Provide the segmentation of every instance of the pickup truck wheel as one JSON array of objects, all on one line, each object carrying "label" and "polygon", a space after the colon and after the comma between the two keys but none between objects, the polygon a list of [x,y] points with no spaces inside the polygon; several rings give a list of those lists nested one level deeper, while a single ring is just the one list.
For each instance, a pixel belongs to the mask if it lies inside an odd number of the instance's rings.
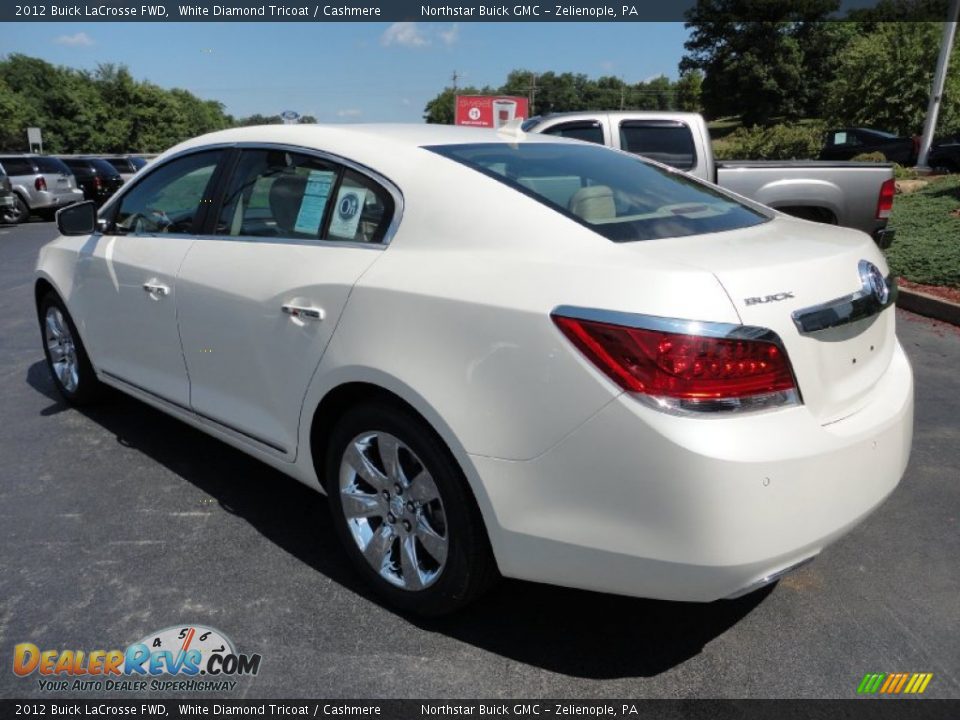
[{"label": "pickup truck wheel", "polygon": [[468,603],[489,586],[498,575],[480,515],[461,470],[436,434],[416,415],[402,407],[384,402],[364,404],[348,410],[333,429],[327,454],[326,481],[333,521],[342,545],[359,573],[383,600],[400,610],[428,617],[449,613]]}]

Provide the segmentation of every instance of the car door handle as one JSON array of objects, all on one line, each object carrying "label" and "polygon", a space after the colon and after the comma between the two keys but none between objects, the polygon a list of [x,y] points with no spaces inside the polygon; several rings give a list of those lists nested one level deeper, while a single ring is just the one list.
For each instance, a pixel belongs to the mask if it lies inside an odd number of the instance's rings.
[{"label": "car door handle", "polygon": [[297,319],[306,320],[322,321],[325,317],[325,312],[322,308],[305,306],[301,306],[289,304],[284,304],[281,309],[283,313]]},{"label": "car door handle", "polygon": [[148,282],[143,285],[144,291],[157,298],[169,295],[170,291],[169,286],[160,283]]}]

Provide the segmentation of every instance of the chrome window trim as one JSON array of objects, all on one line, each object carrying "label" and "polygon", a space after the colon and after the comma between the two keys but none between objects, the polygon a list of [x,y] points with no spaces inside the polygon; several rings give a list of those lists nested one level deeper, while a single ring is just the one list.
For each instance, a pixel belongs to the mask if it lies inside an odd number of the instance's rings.
[{"label": "chrome window trim", "polygon": [[[383,238],[379,243],[372,243],[342,240],[332,241],[319,239],[315,241],[306,240],[301,243],[300,239],[270,238],[289,244],[305,244],[318,247],[333,246],[368,247],[385,247],[389,245],[398,230],[404,210],[404,197],[398,186],[379,172],[360,163],[327,151],[291,144],[265,142],[246,141],[240,142],[215,143],[187,148],[150,165],[136,174],[135,181],[123,187],[100,208],[98,215],[101,219],[111,212],[115,204],[147,177],[170,162],[194,153],[215,150],[252,150],[261,149],[303,153],[337,164],[366,176],[382,187],[390,194],[394,202],[394,212]],[[232,236],[211,234],[188,235],[200,239],[214,238],[236,240],[241,238]],[[242,236],[248,241],[261,242],[265,239],[257,236]],[[163,233],[155,235],[162,237],[170,237]]]},{"label": "chrome window trim", "polygon": [[796,310],[792,314],[792,319],[800,334],[811,334],[852,323],[875,316],[895,303],[898,293],[896,278],[890,273],[883,281],[887,289],[887,298],[882,302],[867,278],[867,266],[872,265],[863,259],[858,267],[862,284],[861,289],[853,293],[819,304]]},{"label": "chrome window trim", "polygon": [[[789,360],[789,355],[779,335],[771,329],[739,324],[681,319],[603,309],[559,305],[550,313],[571,318],[655,331],[727,339],[755,340],[774,344]],[[791,374],[794,382],[794,389],[752,396],[747,398],[694,401],[623,391],[643,404],[656,410],[675,416],[707,418],[727,416],[734,413],[752,413],[777,410],[804,404],[796,376],[790,363]]]},{"label": "chrome window trim", "polygon": [[377,243],[345,240],[331,240],[296,238],[289,238],[270,236],[232,235],[198,235],[195,239],[205,241],[240,242],[254,243],[264,245],[268,244],[279,245],[294,245],[315,248],[334,247],[383,251],[388,246],[382,242]]}]

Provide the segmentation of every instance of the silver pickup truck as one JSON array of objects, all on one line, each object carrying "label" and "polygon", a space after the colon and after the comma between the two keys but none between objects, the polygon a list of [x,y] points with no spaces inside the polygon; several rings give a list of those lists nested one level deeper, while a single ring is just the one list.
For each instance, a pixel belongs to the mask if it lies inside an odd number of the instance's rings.
[{"label": "silver pickup truck", "polygon": [[895,191],[892,164],[816,161],[715,161],[709,134],[703,117],[695,113],[631,111],[615,112],[579,112],[533,117],[523,123],[523,131],[556,135],[597,143],[638,154],[674,167],[783,212],[807,219],[855,228],[870,234],[881,248],[889,247],[895,233],[887,225]]}]

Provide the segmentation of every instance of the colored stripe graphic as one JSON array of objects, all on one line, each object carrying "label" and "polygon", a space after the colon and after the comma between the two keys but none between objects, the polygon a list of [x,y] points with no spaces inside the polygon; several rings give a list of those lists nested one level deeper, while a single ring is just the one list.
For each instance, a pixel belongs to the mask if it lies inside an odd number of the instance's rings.
[{"label": "colored stripe graphic", "polygon": [[891,692],[900,693],[904,685],[908,678],[907,674],[903,673],[899,681],[896,686]]},{"label": "colored stripe graphic", "polygon": [[892,687],[894,687],[900,678],[900,674],[895,673],[889,675],[879,691],[881,694],[889,692],[892,692]]},{"label": "colored stripe graphic", "polygon": [[857,688],[857,694],[873,694],[877,693],[890,695],[897,694],[923,694],[933,677],[933,673],[866,673]]},{"label": "colored stripe graphic", "polygon": [[867,673],[864,677],[859,686],[857,692],[863,694],[871,694],[877,692],[880,686],[880,684],[887,675],[883,673]]}]

